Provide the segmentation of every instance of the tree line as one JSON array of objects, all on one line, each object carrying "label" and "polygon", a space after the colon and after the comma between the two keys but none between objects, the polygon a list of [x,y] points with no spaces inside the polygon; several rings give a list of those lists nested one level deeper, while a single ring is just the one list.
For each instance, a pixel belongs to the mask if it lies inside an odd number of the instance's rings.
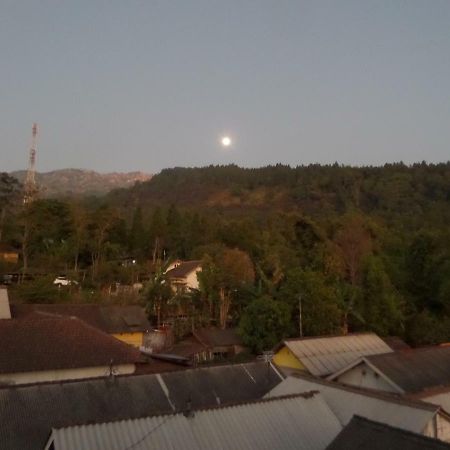
[{"label": "tree line", "polygon": [[[160,320],[180,307],[199,323],[212,323],[218,326],[239,326],[254,351],[266,349],[283,337],[299,336],[300,329],[304,336],[371,330],[383,335],[400,335],[415,345],[442,342],[450,340],[450,164],[429,165],[423,163],[410,166],[396,164],[379,167],[312,166],[292,168],[280,165],[256,169],[243,169],[233,166],[165,170],[151,180],[127,190],[120,190],[102,198],[40,199],[25,207],[13,197],[21,191],[4,173],[0,179],[2,212],[1,241],[22,251],[20,270],[83,273],[85,283],[94,288],[116,281],[130,282],[140,273],[151,273],[144,300]],[[200,290],[190,295],[173,296],[165,287],[164,263],[177,258],[203,260],[203,270],[200,276]],[[130,269],[119,264],[123,257],[136,258],[137,266]]]}]

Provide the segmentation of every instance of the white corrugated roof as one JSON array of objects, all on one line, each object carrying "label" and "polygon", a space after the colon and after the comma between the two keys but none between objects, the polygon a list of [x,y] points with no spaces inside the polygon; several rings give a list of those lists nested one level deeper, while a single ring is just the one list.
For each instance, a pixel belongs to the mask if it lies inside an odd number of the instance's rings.
[{"label": "white corrugated roof", "polygon": [[424,403],[405,401],[394,398],[389,399],[389,395],[365,392],[354,388],[344,387],[336,383],[320,380],[316,381],[305,377],[288,377],[272,390],[266,397],[275,396],[291,395],[296,393],[315,390],[319,392],[330,408],[344,427],[355,414],[372,420],[417,433],[422,433],[425,427],[440,408]]},{"label": "white corrugated roof", "polygon": [[324,376],[336,372],[362,356],[386,353],[389,353],[393,351],[384,341],[375,334],[371,333],[365,334],[355,334],[343,336],[338,336],[311,338],[292,340],[288,340],[284,342],[291,352],[296,356],[312,375],[319,376]]},{"label": "white corrugated roof", "polygon": [[195,450],[201,449],[216,450],[307,450],[324,449],[342,429],[340,422],[317,392],[296,396],[292,396],[232,406],[196,411],[192,418],[179,414],[91,425],[77,426],[52,430],[48,445],[53,442],[55,450],[78,450],[82,449],[97,450],[103,449],[114,450],[139,450],[150,449]]}]

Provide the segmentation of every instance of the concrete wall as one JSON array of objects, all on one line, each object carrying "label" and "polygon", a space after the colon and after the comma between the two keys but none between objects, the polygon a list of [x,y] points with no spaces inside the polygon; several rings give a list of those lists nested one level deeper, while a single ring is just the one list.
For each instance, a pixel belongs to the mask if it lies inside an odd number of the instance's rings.
[{"label": "concrete wall", "polygon": [[402,393],[394,387],[365,363],[362,363],[342,374],[333,380],[340,383],[353,386],[366,388],[389,392]]},{"label": "concrete wall", "polygon": [[11,319],[10,305],[9,304],[8,293],[6,289],[0,287],[0,319]]},{"label": "concrete wall", "polygon": [[[110,366],[100,366],[98,367],[92,367],[71,369],[42,371],[6,374],[0,374],[0,384],[10,384],[8,385],[38,383],[80,379],[106,377],[110,372]],[[120,375],[133,374],[135,371],[135,364],[127,364],[125,365],[118,365],[113,367],[113,373],[116,375]]]}]

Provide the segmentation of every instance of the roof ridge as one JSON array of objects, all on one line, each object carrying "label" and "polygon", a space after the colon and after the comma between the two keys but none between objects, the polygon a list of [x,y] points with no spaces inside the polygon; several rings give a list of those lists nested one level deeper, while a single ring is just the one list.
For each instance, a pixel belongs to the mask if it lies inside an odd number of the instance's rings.
[{"label": "roof ridge", "polygon": [[383,391],[346,385],[336,382],[328,381],[320,378],[310,377],[303,374],[293,373],[289,376],[296,378],[302,379],[333,388],[351,392],[358,394],[365,395],[383,400],[405,405],[413,406],[431,411],[437,411],[443,409],[438,405],[434,405],[434,404],[418,400],[407,398],[396,394]]},{"label": "roof ridge", "polygon": [[289,342],[304,341],[316,339],[323,339],[341,337],[351,337],[369,335],[375,336],[382,340],[384,340],[374,332],[355,332],[357,333],[339,334],[322,335],[318,336],[311,336],[292,338],[284,339],[283,342]]},{"label": "roof ridge", "polygon": [[[317,395],[321,395],[319,391],[312,390],[300,393],[290,394],[273,397],[263,398],[251,400],[246,400],[239,402],[230,402],[218,405],[203,407],[197,409],[193,408],[191,410],[193,413],[207,411],[220,410],[248,405],[264,403],[270,403],[276,401],[280,401],[298,398],[310,399]],[[117,420],[103,421],[98,422],[94,421],[91,421],[74,425],[52,428],[58,430],[83,426],[91,426],[114,423],[119,423],[137,420],[144,420],[151,417],[153,419],[161,417],[162,418],[171,416],[175,417],[186,413],[186,408],[185,410],[173,411],[169,411],[165,413],[159,413],[155,415],[146,415],[138,417]]]}]

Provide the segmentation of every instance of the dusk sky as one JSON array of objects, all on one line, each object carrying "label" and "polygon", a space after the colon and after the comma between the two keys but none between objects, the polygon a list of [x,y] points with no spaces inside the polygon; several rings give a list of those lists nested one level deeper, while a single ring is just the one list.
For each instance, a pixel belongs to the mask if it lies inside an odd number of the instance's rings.
[{"label": "dusk sky", "polygon": [[[55,1],[0,0],[0,171],[24,169],[27,165],[32,122],[39,124],[37,171],[46,171],[68,167],[92,169],[100,172],[141,170],[152,174],[166,167],[235,163],[255,167],[279,162],[294,165],[314,163],[377,164],[402,160],[406,163],[418,161],[438,162],[450,160],[450,0],[301,1],[263,0],[101,1],[97,0]],[[229,134],[234,144],[224,149],[219,140]]]}]

